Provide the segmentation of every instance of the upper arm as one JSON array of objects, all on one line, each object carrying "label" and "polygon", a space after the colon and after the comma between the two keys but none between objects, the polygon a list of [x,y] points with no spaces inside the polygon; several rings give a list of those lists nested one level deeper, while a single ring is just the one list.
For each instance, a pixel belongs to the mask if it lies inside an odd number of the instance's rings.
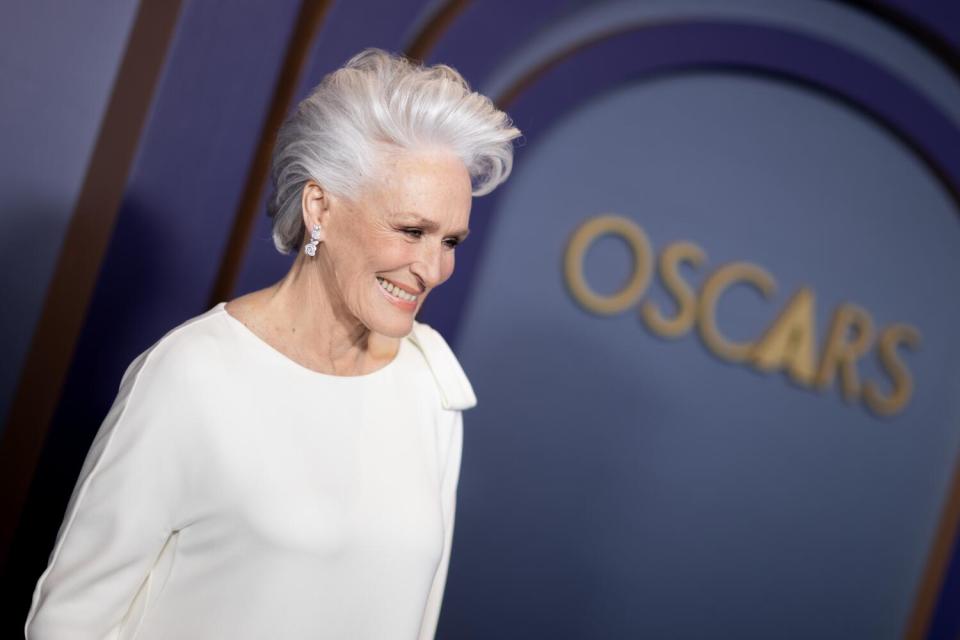
[{"label": "upper arm", "polygon": [[178,381],[168,362],[154,363],[146,352],[127,371],[116,398],[100,427],[87,454],[70,500],[46,569],[38,580],[24,628],[27,639],[58,638],[105,638],[117,631],[133,598],[177,523],[187,490],[183,470],[185,451],[183,439],[178,436],[186,425],[177,399]]}]

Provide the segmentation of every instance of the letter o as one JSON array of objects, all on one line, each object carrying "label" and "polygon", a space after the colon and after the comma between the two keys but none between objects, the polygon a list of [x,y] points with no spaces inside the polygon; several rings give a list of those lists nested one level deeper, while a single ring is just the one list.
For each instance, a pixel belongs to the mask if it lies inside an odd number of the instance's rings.
[{"label": "letter o", "polygon": [[[606,214],[589,219],[576,230],[568,243],[564,260],[564,268],[567,285],[575,300],[589,311],[603,315],[612,315],[623,311],[635,304],[648,286],[651,276],[653,259],[651,245],[648,238],[642,229],[630,219],[612,214]],[[614,295],[606,296],[595,293],[590,287],[583,272],[583,262],[587,251],[592,243],[599,237],[607,234],[617,235],[625,240],[633,253],[634,261],[633,273],[627,285]]]}]

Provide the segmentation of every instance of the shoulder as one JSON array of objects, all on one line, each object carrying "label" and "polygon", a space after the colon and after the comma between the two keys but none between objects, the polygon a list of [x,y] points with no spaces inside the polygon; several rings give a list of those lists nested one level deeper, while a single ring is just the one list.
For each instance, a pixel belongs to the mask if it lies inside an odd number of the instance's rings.
[{"label": "shoulder", "polygon": [[121,388],[141,378],[141,386],[145,380],[168,382],[185,390],[193,389],[197,383],[211,378],[211,367],[215,367],[217,363],[225,361],[229,351],[227,335],[217,306],[199,315],[185,320],[168,331],[129,364],[121,381]]},{"label": "shoulder", "polygon": [[414,321],[412,331],[407,337],[416,347],[425,361],[439,390],[443,407],[452,410],[464,410],[476,406],[477,400],[471,384],[454,353],[440,333],[427,324]]}]

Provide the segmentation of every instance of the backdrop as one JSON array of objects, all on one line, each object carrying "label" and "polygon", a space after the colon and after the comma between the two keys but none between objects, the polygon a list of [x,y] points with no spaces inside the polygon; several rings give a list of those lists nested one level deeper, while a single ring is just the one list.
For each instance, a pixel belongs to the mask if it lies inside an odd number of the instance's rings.
[{"label": "backdrop", "polygon": [[470,240],[459,248],[456,275],[432,296],[419,317],[446,335],[474,385],[479,406],[468,412],[452,560],[438,638],[957,638],[960,634],[960,559],[958,549],[960,419],[960,6],[945,2],[867,1],[457,1],[118,0],[84,4],[21,0],[8,4],[0,31],[0,66],[11,90],[0,106],[3,316],[0,406],[6,416],[0,458],[3,477],[4,638],[20,635],[34,583],[44,568],[84,455],[130,361],[172,327],[224,300],[281,279],[292,260],[274,251],[264,207],[267,158],[279,120],[323,77],[365,46],[375,46],[455,67],[510,114],[521,131],[512,178],[493,194],[474,200]]}]

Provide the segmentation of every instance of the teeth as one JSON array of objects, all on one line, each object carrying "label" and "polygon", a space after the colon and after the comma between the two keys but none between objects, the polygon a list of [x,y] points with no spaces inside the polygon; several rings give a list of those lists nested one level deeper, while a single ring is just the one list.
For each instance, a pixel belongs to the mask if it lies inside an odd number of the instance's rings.
[{"label": "teeth", "polygon": [[413,302],[417,300],[417,297],[406,292],[390,283],[382,278],[377,277],[378,281],[383,288],[396,297],[408,301]]}]

